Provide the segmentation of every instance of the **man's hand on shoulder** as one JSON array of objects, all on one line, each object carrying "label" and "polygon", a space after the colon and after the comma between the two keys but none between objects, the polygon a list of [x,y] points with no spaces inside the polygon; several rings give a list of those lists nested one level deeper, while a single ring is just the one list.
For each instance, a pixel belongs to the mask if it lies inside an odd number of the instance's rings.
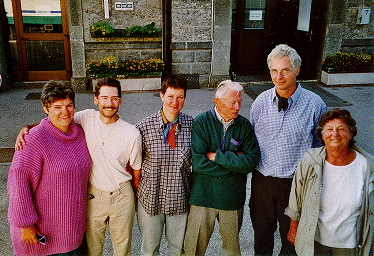
[{"label": "man's hand on shoulder", "polygon": [[15,145],[15,149],[17,150],[21,150],[26,143],[24,139],[24,137],[27,133],[28,135],[29,130],[29,126],[24,126],[19,133],[16,139]]}]

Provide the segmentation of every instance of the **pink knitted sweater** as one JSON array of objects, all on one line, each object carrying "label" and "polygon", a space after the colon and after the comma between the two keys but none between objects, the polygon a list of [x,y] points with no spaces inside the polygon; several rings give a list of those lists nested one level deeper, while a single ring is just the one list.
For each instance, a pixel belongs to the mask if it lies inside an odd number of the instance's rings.
[{"label": "pink knitted sweater", "polygon": [[[17,256],[26,255],[47,255],[68,252],[80,247],[85,229],[87,193],[87,185],[91,164],[83,129],[73,121],[70,125],[71,132],[63,133],[53,126],[49,119],[45,117],[39,125],[33,128],[25,138],[27,143],[22,150],[15,152],[8,178],[8,190],[10,197],[8,215],[14,251]],[[29,245],[21,241],[21,229],[34,225],[46,238],[46,244]]]}]

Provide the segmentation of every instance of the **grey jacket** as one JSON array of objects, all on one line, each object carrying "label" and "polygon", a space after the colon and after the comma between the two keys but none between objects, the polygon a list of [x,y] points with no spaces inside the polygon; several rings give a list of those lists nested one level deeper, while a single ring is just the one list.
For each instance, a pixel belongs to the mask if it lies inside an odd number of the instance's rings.
[{"label": "grey jacket", "polygon": [[[297,167],[293,180],[289,201],[289,206],[285,209],[285,214],[297,222],[299,222],[295,244],[297,255],[314,255],[314,241],[318,220],[321,195],[323,166],[326,154],[325,147],[309,149],[305,154]],[[357,249],[359,255],[373,255],[373,246],[374,218],[373,214],[374,208],[374,157],[356,146],[352,148],[365,156],[367,160],[367,168],[365,182],[365,187],[364,202],[357,225],[358,232],[357,236],[359,243]]]}]

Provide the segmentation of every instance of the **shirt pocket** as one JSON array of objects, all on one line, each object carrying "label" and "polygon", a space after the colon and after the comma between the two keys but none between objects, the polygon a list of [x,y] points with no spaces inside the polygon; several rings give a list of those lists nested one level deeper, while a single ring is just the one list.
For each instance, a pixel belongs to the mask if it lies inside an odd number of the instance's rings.
[{"label": "shirt pocket", "polygon": [[242,152],[242,148],[243,140],[236,140],[233,138],[231,138],[230,141],[229,146],[229,150],[235,153]]},{"label": "shirt pocket", "polygon": [[305,133],[304,131],[298,130],[297,131],[291,132],[291,141],[290,141],[293,146],[296,146],[309,147],[311,143],[309,140],[309,133]]}]

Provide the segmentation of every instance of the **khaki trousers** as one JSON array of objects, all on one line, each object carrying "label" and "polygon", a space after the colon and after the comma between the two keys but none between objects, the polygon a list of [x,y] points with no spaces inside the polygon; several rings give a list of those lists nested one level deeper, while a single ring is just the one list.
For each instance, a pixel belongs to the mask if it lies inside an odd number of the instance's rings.
[{"label": "khaki trousers", "polygon": [[131,255],[131,244],[132,230],[135,212],[134,193],[130,181],[121,184],[119,189],[112,192],[103,191],[91,185],[88,188],[88,200],[87,219],[86,236],[89,255],[102,255],[103,246],[106,226],[108,225],[115,256],[124,255]]},{"label": "khaki trousers", "polygon": [[222,210],[211,208],[191,205],[190,211],[188,217],[185,245],[185,255],[204,255],[206,251],[210,238],[214,230],[215,220],[217,218],[219,225],[219,230],[222,240],[222,247],[220,255],[240,255],[239,232],[242,224],[243,214],[243,208],[236,210]]}]

